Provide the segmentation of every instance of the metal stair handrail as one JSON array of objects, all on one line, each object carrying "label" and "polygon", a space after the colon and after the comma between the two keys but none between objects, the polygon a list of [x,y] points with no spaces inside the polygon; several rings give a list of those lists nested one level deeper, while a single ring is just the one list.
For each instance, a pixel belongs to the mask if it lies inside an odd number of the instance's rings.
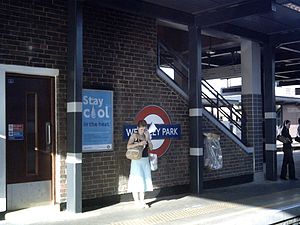
[{"label": "metal stair handrail", "polygon": [[210,91],[211,94],[216,97],[217,103],[215,105],[218,107],[225,105],[226,107],[230,106],[231,117],[231,119],[233,115],[234,117],[235,115],[237,121],[241,121],[242,117],[241,113],[232,106],[233,105],[229,103],[228,100],[225,99],[223,95],[222,95],[213,88],[207,81],[203,79],[202,81],[202,85],[209,91]]},{"label": "metal stair handrail", "polygon": [[[188,64],[188,62],[187,62],[180,56],[179,55],[176,51],[173,50],[161,41],[158,41],[158,55],[160,56],[161,50],[160,52],[160,48],[161,48],[167,52],[172,54],[170,55],[174,58],[176,58],[177,62],[187,71],[189,71]],[[160,57],[159,56],[158,59],[159,60]],[[160,63],[157,64],[160,65]]]},{"label": "metal stair handrail", "polygon": [[[220,114],[227,118],[229,122],[233,125],[237,127],[237,129],[241,130],[241,125],[237,122],[241,122],[242,117],[241,113],[231,104],[204,79],[203,78],[201,83],[204,88],[208,90],[211,95],[215,97],[215,100],[211,98],[205,93],[201,91],[203,98],[209,103],[217,109],[217,119],[220,119]],[[179,76],[183,78],[188,80],[189,69],[187,65],[188,65],[183,58],[179,56],[177,52],[173,50],[165,44],[158,40],[158,58],[157,60],[159,68],[161,64],[161,58],[163,59],[166,65],[178,72]],[[167,55],[172,59],[175,59],[177,63],[179,63],[186,72],[186,74],[182,72],[180,68],[177,68],[175,64],[169,61],[165,55]],[[229,114],[221,107],[225,107],[229,109],[230,114]],[[164,55],[161,53],[166,53]],[[235,117],[235,119],[232,118]]]}]

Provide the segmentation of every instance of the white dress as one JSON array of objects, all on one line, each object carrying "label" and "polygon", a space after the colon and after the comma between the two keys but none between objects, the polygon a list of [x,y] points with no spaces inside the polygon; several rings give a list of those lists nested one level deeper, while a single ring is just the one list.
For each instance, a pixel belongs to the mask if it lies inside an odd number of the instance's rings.
[{"label": "white dress", "polygon": [[150,165],[148,157],[142,157],[141,159],[137,160],[131,160],[131,165],[129,178],[128,185],[128,192],[140,192],[153,191],[153,187],[152,182]]},{"label": "white dress", "polygon": [[[141,159],[135,160],[131,160],[131,165],[129,178],[128,183],[128,192],[140,192],[153,191],[153,188],[151,174],[151,170],[150,166],[149,157],[142,157]],[[140,141],[138,136],[136,135],[138,134],[134,134],[130,137],[129,142],[130,145],[136,141]],[[150,141],[151,146],[150,150],[153,147],[151,142]],[[140,139],[143,140],[144,138]]]}]

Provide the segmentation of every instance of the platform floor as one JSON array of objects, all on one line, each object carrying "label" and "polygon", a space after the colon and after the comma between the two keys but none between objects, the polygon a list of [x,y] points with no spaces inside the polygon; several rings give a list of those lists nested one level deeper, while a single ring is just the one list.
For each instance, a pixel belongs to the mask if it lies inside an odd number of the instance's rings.
[{"label": "platform floor", "polygon": [[[199,196],[187,195],[171,196],[164,198],[147,200],[150,206],[148,209],[139,209],[135,208],[132,202],[126,202],[78,214],[74,214],[67,212],[59,212],[58,207],[50,206],[43,206],[7,213],[4,220],[0,221],[0,225],[5,224],[9,225],[16,224],[31,224],[48,225],[52,224],[63,225],[68,224],[77,225],[91,225],[95,224],[106,225],[154,225],[158,224],[169,225],[177,224],[184,225],[219,224],[225,224],[262,225],[275,223],[295,217],[300,215],[300,180],[296,181],[267,181],[263,179],[257,179],[255,182],[223,188],[206,190]],[[300,177],[300,151],[296,151],[294,154],[296,169],[296,176]],[[282,152],[278,152],[278,175],[280,172],[282,157]]]}]

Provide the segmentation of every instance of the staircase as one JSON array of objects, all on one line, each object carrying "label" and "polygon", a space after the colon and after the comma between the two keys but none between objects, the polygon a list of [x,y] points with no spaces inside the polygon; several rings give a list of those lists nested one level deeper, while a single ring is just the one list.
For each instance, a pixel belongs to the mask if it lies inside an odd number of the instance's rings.
[{"label": "staircase", "polygon": [[[248,153],[252,153],[253,149],[246,146],[241,139],[242,129],[241,125],[242,115],[238,107],[227,100],[210,85],[207,81],[202,79],[201,88],[202,92],[203,114],[206,118],[216,126],[243,150]],[[177,52],[172,49],[162,42],[158,42],[157,51],[158,55],[157,60],[157,74],[171,86],[188,101],[188,96],[189,84],[188,80],[189,76],[189,67],[187,61]]]}]

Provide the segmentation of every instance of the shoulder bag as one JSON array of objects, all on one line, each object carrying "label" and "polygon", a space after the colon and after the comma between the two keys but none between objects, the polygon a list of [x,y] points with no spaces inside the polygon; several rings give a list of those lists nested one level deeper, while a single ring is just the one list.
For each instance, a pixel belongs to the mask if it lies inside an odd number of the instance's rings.
[{"label": "shoulder bag", "polygon": [[289,143],[290,142],[289,138],[285,137],[282,135],[278,135],[276,139],[285,144],[285,143]]},{"label": "shoulder bag", "polygon": [[141,159],[142,155],[142,149],[140,148],[129,148],[128,150],[127,148],[126,154],[126,158],[132,160],[136,160]]},{"label": "shoulder bag", "polygon": [[[137,147],[131,148],[127,148],[126,154],[126,158],[132,160],[137,160],[142,158],[143,146],[139,146]],[[138,139],[135,135],[135,138],[134,143],[138,143]]]}]

